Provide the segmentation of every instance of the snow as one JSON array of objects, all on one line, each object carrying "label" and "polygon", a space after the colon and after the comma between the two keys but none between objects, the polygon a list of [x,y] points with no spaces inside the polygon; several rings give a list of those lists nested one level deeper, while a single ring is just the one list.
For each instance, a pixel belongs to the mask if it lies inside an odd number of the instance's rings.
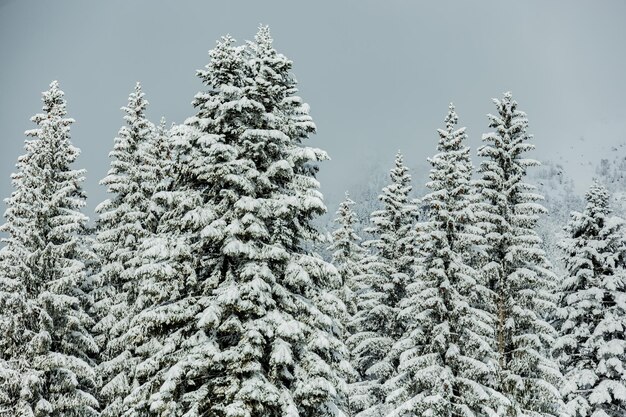
[{"label": "snow", "polygon": [[[438,153],[427,159],[431,169],[417,188],[399,151],[385,184],[354,202],[347,194],[337,210],[334,225],[322,236],[314,221],[327,211],[316,173],[327,152],[307,145],[316,129],[308,105],[298,95],[291,61],[275,50],[268,26],[261,26],[254,40],[239,46],[231,36],[222,37],[209,53],[209,64],[197,73],[204,88],[193,97],[194,114],[179,125],[153,124],[147,116],[148,103],[139,82],[129,96],[121,127],[112,144],[110,170],[101,182],[110,195],[97,206],[95,228],[89,229],[82,187],[86,171],[73,168],[81,152],[70,143],[71,119],[57,81],[43,95],[44,111],[30,119],[38,126],[26,132],[25,154],[18,159],[2,231],[5,245],[0,251],[0,413],[19,417],[74,414],[86,417],[184,416],[249,417],[439,416],[492,417],[618,417],[626,407],[626,243],[624,219],[612,213],[612,203],[623,201],[621,165],[604,166],[600,177],[610,182],[608,189],[595,181],[583,202],[571,195],[574,186],[563,177],[559,164],[543,164],[526,156],[534,147],[527,117],[508,92],[494,102],[497,111],[487,116],[490,132],[483,134],[478,169],[472,165],[467,131],[451,104],[442,127],[434,132]],[[418,200],[412,190],[426,188]]]}]

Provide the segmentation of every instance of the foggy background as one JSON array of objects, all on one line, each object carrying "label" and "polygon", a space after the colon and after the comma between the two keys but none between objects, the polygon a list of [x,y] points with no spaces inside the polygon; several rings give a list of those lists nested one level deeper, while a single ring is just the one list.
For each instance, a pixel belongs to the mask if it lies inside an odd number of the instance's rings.
[{"label": "foggy background", "polygon": [[[106,197],[106,190],[97,184],[106,174],[114,138],[123,122],[121,110],[136,81],[141,81],[150,105],[148,114],[154,123],[164,115],[168,122],[181,123],[195,112],[190,103],[195,93],[204,88],[194,72],[208,63],[208,52],[220,36],[229,33],[240,42],[253,38],[260,23],[270,25],[277,50],[293,60],[302,98],[309,103],[319,133],[307,144],[325,149],[333,160],[322,164],[319,177],[330,211],[334,211],[345,190],[352,189],[378,171],[391,168],[396,151],[401,150],[414,173],[422,172],[427,157],[433,155],[449,102],[455,102],[461,125],[467,126],[473,155],[483,133],[488,131],[486,113],[495,112],[491,99],[509,90],[528,116],[537,149],[534,158],[561,161],[581,192],[588,186],[599,160],[614,153],[613,147],[626,140],[626,24],[626,1],[604,1],[400,1],[187,1],[113,0],[97,2],[80,0],[68,1],[0,0],[0,199],[11,194],[10,176],[18,156],[23,153],[24,131],[34,126],[28,119],[41,109],[40,93],[47,89],[51,80],[58,79],[67,96],[69,116],[77,120],[72,129],[73,144],[83,150],[76,167],[87,169],[88,216],[94,219],[93,208]],[[414,176],[414,183],[423,183],[426,178]]]}]

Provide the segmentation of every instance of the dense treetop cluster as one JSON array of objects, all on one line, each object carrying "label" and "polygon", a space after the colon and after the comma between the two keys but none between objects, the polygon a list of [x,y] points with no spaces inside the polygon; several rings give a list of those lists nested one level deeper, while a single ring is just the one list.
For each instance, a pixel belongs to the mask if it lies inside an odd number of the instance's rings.
[{"label": "dense treetop cluster", "polygon": [[314,223],[326,210],[315,173],[328,154],[307,144],[316,128],[307,105],[298,95],[291,61],[275,50],[268,27],[262,26],[253,40],[240,45],[227,35],[209,53],[209,64],[197,74],[205,88],[194,97],[195,113],[180,125],[155,124],[146,117],[148,102],[139,82],[123,108],[125,121],[114,142],[109,173],[101,182],[111,197],[98,205],[93,228],[84,213],[83,172],[72,167],[81,153],[72,144],[64,94],[55,80],[43,95],[43,111],[32,118],[37,128],[26,132],[25,154],[19,158],[2,230],[6,236],[0,255],[0,416],[23,417],[454,417],[617,417],[626,414],[626,239],[624,221],[611,213],[609,190],[596,181],[586,194],[586,207],[571,214],[557,253],[545,252],[541,236],[542,196],[527,179],[527,171],[540,164],[526,155],[534,148],[526,117],[509,92],[497,100],[474,167],[465,131],[452,104],[438,133],[437,154],[428,159],[431,168],[424,195],[414,198],[412,178],[400,152],[365,228],[361,228],[350,196],[339,206],[330,243]]}]

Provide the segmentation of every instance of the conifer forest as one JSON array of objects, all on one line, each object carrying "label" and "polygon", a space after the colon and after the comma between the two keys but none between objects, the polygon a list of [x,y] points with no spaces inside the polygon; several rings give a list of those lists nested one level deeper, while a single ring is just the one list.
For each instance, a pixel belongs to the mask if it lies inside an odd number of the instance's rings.
[{"label": "conifer forest", "polygon": [[148,118],[150,93],[139,82],[130,90],[119,120],[120,128],[110,147],[108,174],[99,181],[109,196],[88,213],[81,152],[72,142],[71,96],[63,93],[63,81],[52,81],[41,96],[41,111],[32,116],[22,155],[16,161],[4,215],[0,256],[0,417],[626,417],[626,228],[620,203],[624,190],[615,179],[622,171],[605,161],[582,199],[574,196],[567,183],[535,159],[543,143],[532,136],[532,117],[509,91],[493,99],[478,146],[471,149],[461,107],[441,107],[438,129],[431,134],[437,152],[428,156],[426,177],[414,176],[402,153],[391,148],[385,181],[368,200],[363,192],[347,193],[338,207],[327,208],[317,175],[330,155],[316,147],[316,126],[305,97],[300,98],[292,61],[276,49],[269,27],[261,25],[251,41],[241,42],[226,34],[215,42],[197,76],[197,92],[189,115],[181,124]]}]

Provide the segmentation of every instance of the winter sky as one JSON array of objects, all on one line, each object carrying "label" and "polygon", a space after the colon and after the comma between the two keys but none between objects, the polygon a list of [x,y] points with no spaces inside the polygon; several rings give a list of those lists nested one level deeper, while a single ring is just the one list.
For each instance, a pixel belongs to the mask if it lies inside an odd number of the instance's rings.
[{"label": "winter sky", "polygon": [[436,129],[442,126],[449,101],[455,102],[462,126],[467,125],[474,154],[482,133],[488,131],[486,113],[495,111],[490,99],[509,89],[528,116],[538,149],[535,158],[562,161],[581,190],[586,187],[600,158],[610,156],[612,147],[626,140],[626,24],[626,1],[504,1],[500,0],[460,1],[357,0],[351,1],[162,1],[148,0],[68,1],[0,0],[0,144],[0,197],[7,197],[11,193],[10,178],[17,157],[23,153],[24,130],[34,127],[28,119],[41,109],[40,94],[54,78],[59,80],[68,100],[69,115],[77,120],[73,128],[73,143],[83,150],[77,166],[87,168],[88,214],[107,194],[98,182],[108,171],[108,153],[122,121],[122,107],[137,80],[141,81],[150,104],[149,114],[155,123],[163,116],[177,124],[195,112],[190,104],[194,94],[203,88],[194,71],[206,65],[209,51],[221,35],[230,34],[241,42],[253,37],[260,22],[271,26],[277,49],[294,61],[301,95],[309,104],[319,132],[309,144],[326,149],[333,160],[322,165],[319,178],[332,211],[343,192],[366,180],[373,171],[391,166],[395,152],[401,149],[409,166],[418,167],[436,150]]}]

